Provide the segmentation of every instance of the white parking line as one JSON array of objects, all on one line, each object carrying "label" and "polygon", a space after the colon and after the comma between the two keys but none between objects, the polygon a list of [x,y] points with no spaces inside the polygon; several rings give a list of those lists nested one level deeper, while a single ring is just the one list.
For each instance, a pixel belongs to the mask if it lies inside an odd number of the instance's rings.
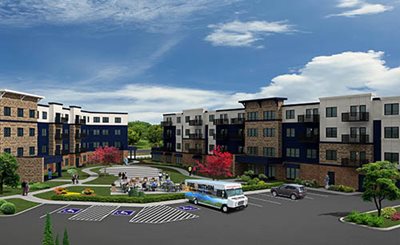
[{"label": "white parking line", "polygon": [[312,195],[322,197],[328,197],[328,195],[319,194],[315,193],[307,192],[307,195]]},{"label": "white parking line", "polygon": [[[59,211],[60,210],[65,208],[71,205],[66,205],[64,206],[63,206],[57,209],[52,211],[53,212],[48,213],[48,214],[52,214]],[[40,215],[40,219],[41,219],[45,217],[46,217],[47,214],[41,216]]]},{"label": "white parking line", "polygon": [[270,198],[283,200],[287,201],[296,202],[299,200],[293,200],[289,198],[278,196],[275,197],[271,195],[265,194],[257,194],[260,195]]},{"label": "white parking line", "polygon": [[266,202],[274,204],[281,205],[281,203],[273,201],[263,199],[257,198],[250,196],[247,197],[253,199]]},{"label": "white parking line", "polygon": [[120,206],[117,206],[117,207],[107,214],[102,217],[98,220],[96,221],[101,221],[108,216],[118,209]]},{"label": "white parking line", "polygon": [[248,206],[249,205],[255,206],[260,208],[264,206],[261,205],[248,202]]},{"label": "white parking line", "polygon": [[303,198],[307,199],[314,200],[314,198],[306,196]]}]

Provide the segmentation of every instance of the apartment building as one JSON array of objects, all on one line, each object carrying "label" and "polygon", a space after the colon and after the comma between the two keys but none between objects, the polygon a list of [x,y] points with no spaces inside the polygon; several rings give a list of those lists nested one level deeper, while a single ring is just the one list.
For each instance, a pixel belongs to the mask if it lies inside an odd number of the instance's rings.
[{"label": "apartment building", "polygon": [[[239,101],[244,107],[227,116],[233,118],[237,112],[240,123],[238,129],[245,134],[239,144],[241,150],[235,151],[235,146],[225,148],[234,154],[234,161],[233,172],[238,175],[249,169],[253,170],[257,173],[264,173],[269,177],[283,180],[306,179],[315,179],[322,185],[327,174],[330,178],[330,184],[341,184],[351,186],[357,189],[362,189],[363,176],[355,170],[365,163],[383,160],[399,163],[400,143],[399,134],[400,120],[399,109],[400,97],[378,97],[369,93],[363,94],[329,97],[324,97],[315,102],[295,104],[284,104],[286,98],[278,97]],[[207,132],[208,137],[204,138],[201,148],[203,154],[211,152],[203,146],[211,147],[217,145],[232,145],[235,132],[228,129],[224,135],[225,141],[213,141],[209,139],[210,133],[215,132],[222,128],[220,122],[230,122],[224,119],[218,120],[212,115],[225,114],[231,110],[209,112],[202,110],[189,110],[179,114],[164,114],[164,121],[171,121],[171,125],[177,126],[175,130],[187,128],[176,125],[176,117],[187,117],[186,112],[192,112],[205,119],[206,123],[199,133],[216,128],[216,131]],[[178,162],[186,165],[194,163],[192,156]],[[162,156],[166,149],[160,149],[152,153]],[[172,154],[179,151],[171,147],[168,151]],[[184,142],[176,136],[176,146],[180,142]],[[185,150],[180,150],[180,154],[185,153]],[[196,119],[189,116],[189,120]],[[156,158],[162,161],[161,157]],[[188,133],[192,132],[190,128]]]},{"label": "apartment building", "polygon": [[30,181],[42,181],[49,168],[60,176],[62,168],[68,166],[74,166],[79,167],[88,162],[89,155],[99,146],[115,146],[121,150],[121,157],[127,155],[128,143],[127,134],[128,114],[115,112],[96,112],[83,110],[78,106],[64,107],[62,103],[51,102],[46,105],[38,103],[44,97],[10,90],[0,90],[0,149],[16,156],[20,166],[19,170],[21,177]]}]

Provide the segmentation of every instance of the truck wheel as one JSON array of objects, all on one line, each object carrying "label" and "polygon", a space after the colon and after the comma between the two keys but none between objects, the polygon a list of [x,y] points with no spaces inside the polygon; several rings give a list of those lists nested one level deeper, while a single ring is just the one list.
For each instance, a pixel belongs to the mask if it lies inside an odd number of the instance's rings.
[{"label": "truck wheel", "polygon": [[221,207],[221,211],[224,213],[228,213],[229,209],[226,205],[224,205]]},{"label": "truck wheel", "polygon": [[193,204],[198,205],[198,201],[199,200],[195,199],[193,200]]},{"label": "truck wheel", "polygon": [[296,200],[297,198],[298,197],[294,194],[291,194],[290,198],[293,200]]}]

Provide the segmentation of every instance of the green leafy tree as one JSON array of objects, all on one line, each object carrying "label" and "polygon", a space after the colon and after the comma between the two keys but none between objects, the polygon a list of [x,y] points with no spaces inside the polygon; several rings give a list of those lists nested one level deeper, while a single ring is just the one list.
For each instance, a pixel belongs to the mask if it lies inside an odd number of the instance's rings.
[{"label": "green leafy tree", "polygon": [[396,182],[400,177],[396,164],[385,161],[378,161],[380,162],[371,163],[363,165],[362,167],[357,169],[359,172],[365,175],[364,182],[364,186],[365,190],[361,197],[365,201],[373,201],[378,211],[378,216],[381,216],[382,205],[382,201],[386,199],[393,201],[400,198],[400,189],[396,186]]},{"label": "green leafy tree", "polygon": [[149,127],[147,138],[150,143],[154,146],[158,146],[162,144],[163,136],[163,128],[159,125],[151,125],[150,129]]},{"label": "green leafy tree", "polygon": [[65,228],[63,238],[63,245],[69,245],[69,239],[67,230]]},{"label": "green leafy tree", "polygon": [[44,233],[43,242],[42,240],[42,245],[54,245],[53,234],[52,230],[52,226],[50,216],[51,215],[47,214],[46,217]]},{"label": "green leafy tree", "polygon": [[3,153],[1,154],[0,155],[0,194],[3,194],[3,185],[7,185],[13,187],[17,187],[19,180],[19,175],[17,174],[18,166],[17,161],[15,157],[8,153]]},{"label": "green leafy tree", "polygon": [[135,145],[140,141],[141,137],[141,136],[140,132],[136,131],[134,128],[128,128],[128,141],[129,145]]}]

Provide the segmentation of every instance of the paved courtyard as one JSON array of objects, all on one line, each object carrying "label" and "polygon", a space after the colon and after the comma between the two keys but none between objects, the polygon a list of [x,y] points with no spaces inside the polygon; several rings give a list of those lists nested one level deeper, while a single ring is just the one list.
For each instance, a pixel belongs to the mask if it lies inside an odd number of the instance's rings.
[{"label": "paved courtyard", "polygon": [[223,214],[217,210],[202,206],[194,206],[188,203],[172,205],[156,205],[142,208],[138,207],[105,206],[99,205],[87,206],[65,205],[44,205],[15,217],[0,218],[0,237],[3,244],[40,244],[42,236],[44,217],[45,213],[51,213],[55,231],[61,234],[64,228],[69,230],[71,244],[98,244],[127,243],[150,244],[164,243],[169,244],[272,244],[276,245],[283,244],[319,244],[374,244],[396,245],[400,244],[399,230],[382,232],[340,223],[338,218],[353,210],[371,210],[374,204],[362,202],[359,196],[350,196],[334,195],[317,192],[310,192],[306,199],[293,201],[285,198],[274,198],[268,193],[249,195],[249,207],[244,210]]}]

